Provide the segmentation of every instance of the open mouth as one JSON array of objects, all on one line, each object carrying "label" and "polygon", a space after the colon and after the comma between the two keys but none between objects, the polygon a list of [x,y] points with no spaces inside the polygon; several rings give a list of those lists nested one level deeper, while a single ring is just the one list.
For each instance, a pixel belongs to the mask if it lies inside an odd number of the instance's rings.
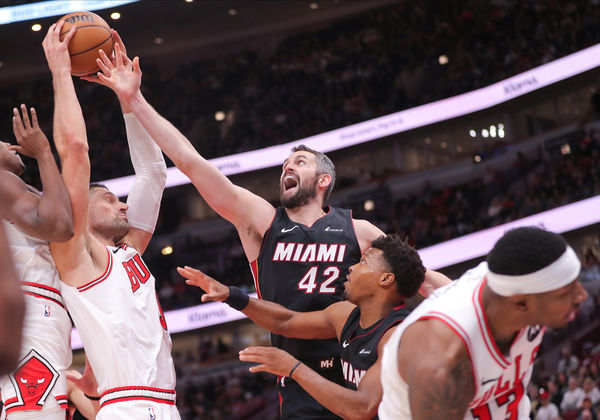
[{"label": "open mouth", "polygon": [[284,191],[288,191],[298,186],[298,179],[293,175],[288,173],[284,175],[283,180],[283,187]]}]

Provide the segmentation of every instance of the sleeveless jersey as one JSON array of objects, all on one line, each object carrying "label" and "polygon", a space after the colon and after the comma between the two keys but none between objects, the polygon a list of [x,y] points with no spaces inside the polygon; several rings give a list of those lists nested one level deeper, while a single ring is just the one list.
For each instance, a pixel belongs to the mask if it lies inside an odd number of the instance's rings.
[{"label": "sleeveless jersey", "polygon": [[[359,261],[361,253],[354,229],[350,210],[330,207],[329,212],[318,220],[310,227],[291,221],[284,208],[279,207],[269,229],[265,234],[258,259],[251,265],[258,296],[263,299],[280,304],[291,310],[303,312],[321,310],[333,303],[343,300],[344,282],[350,265]],[[317,368],[336,365],[339,355],[339,345],[336,339],[319,340],[291,339],[272,333],[272,344],[288,352],[311,367]]]},{"label": "sleeveless jersey", "polygon": [[63,283],[62,292],[74,322],[82,339],[87,357],[95,374],[101,399],[101,407],[115,403],[140,399],[173,405],[175,401],[175,374],[171,351],[171,341],[155,290],[155,280],[137,251],[125,244],[118,247],[107,246],[108,262],[104,274],[80,287],[72,287]]},{"label": "sleeveless jersey", "polygon": [[365,329],[361,328],[359,324],[360,318],[360,308],[356,307],[351,313],[343,327],[340,337],[341,352],[340,356],[341,360],[343,373],[347,388],[356,390],[362,377],[371,366],[374,365],[378,358],[378,353],[377,348],[382,337],[388,330],[404,320],[410,311],[403,305],[395,308],[391,311],[382,319]]},{"label": "sleeveless jersey", "polygon": [[394,331],[384,348],[382,359],[382,373],[383,399],[379,409],[379,418],[384,419],[411,419],[407,385],[398,374],[397,357],[399,345],[403,331],[414,322],[424,319],[436,319],[446,324],[460,337],[467,349],[472,364],[475,387],[475,395],[463,419],[492,420],[501,419],[522,420],[529,419],[530,401],[525,391],[532,375],[533,363],[541,342],[545,328],[540,326],[529,326],[519,331],[512,344],[507,357],[500,353],[493,338],[481,302],[481,295],[488,269],[485,262],[468,271],[458,280],[436,291],[410,314],[402,324]]},{"label": "sleeveless jersey", "polygon": [[64,372],[72,363],[72,354],[70,343],[72,324],[66,309],[60,291],[60,280],[46,241],[28,235],[12,223],[4,221],[4,225],[16,272],[21,282],[26,305],[19,365],[13,373],[0,379],[0,386],[2,390],[2,397],[7,413],[18,417],[20,411],[42,410],[43,416],[50,416],[50,412],[59,413],[67,408],[66,383]]}]

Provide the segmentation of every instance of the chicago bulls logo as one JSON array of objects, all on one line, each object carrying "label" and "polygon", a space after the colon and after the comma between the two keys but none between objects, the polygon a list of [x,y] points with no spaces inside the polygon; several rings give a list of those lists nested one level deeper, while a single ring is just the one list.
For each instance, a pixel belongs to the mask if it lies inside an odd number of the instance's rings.
[{"label": "chicago bulls logo", "polygon": [[10,378],[15,390],[16,397],[6,401],[6,412],[21,410],[39,410],[41,409],[59,377],[59,373],[38,353],[32,349],[22,360],[17,369]]}]

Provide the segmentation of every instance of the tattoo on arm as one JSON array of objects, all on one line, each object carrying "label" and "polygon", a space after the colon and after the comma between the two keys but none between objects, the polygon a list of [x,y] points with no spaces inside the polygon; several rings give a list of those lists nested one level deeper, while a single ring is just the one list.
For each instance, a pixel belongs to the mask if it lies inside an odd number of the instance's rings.
[{"label": "tattoo on arm", "polygon": [[417,382],[409,387],[410,403],[414,419],[432,419],[436,418],[453,419],[463,419],[469,404],[475,394],[471,362],[468,358],[464,358],[454,365],[443,368],[431,375],[417,375]]}]

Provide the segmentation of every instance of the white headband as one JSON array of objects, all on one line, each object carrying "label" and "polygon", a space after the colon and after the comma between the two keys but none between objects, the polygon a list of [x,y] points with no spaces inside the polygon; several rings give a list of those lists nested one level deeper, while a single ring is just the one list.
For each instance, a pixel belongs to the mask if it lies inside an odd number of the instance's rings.
[{"label": "white headband", "polygon": [[521,275],[505,275],[495,273],[488,269],[487,278],[487,284],[495,293],[504,296],[510,296],[520,294],[533,294],[542,293],[558,289],[567,285],[576,279],[579,274],[581,265],[580,261],[576,254],[569,245],[565,252],[556,260],[549,265],[539,270],[532,273]]}]

